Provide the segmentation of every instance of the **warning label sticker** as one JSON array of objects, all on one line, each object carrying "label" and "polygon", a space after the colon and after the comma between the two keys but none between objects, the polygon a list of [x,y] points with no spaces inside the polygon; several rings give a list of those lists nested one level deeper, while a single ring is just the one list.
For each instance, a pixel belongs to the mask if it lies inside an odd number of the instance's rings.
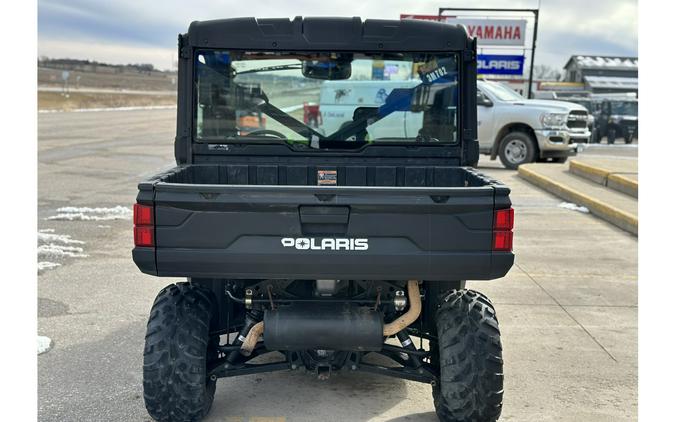
[{"label": "warning label sticker", "polygon": [[337,170],[318,170],[317,175],[317,181],[318,185],[337,185]]}]

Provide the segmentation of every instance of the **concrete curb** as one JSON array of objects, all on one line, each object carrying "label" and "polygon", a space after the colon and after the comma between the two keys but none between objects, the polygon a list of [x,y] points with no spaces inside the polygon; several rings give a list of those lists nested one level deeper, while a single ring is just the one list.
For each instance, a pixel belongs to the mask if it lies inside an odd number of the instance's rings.
[{"label": "concrete curb", "polygon": [[599,184],[606,185],[607,178],[610,173],[610,171],[597,167],[589,165],[585,163],[575,160],[571,160],[569,164],[569,171],[573,174],[580,176]]},{"label": "concrete curb", "polygon": [[621,192],[634,197],[638,199],[638,182],[632,179],[626,177],[619,173],[614,173],[607,176],[607,187]]},{"label": "concrete curb", "polygon": [[518,175],[529,182],[563,199],[587,207],[591,213],[637,236],[638,234],[638,218],[634,215],[621,210],[560,183],[550,178],[537,173],[528,167],[528,165],[521,165],[518,169]]},{"label": "concrete curb", "polygon": [[570,173],[574,174],[625,194],[638,198],[638,182],[621,174],[635,174],[631,173],[613,172],[603,168],[594,166],[575,160],[571,160],[569,164],[569,169]]}]

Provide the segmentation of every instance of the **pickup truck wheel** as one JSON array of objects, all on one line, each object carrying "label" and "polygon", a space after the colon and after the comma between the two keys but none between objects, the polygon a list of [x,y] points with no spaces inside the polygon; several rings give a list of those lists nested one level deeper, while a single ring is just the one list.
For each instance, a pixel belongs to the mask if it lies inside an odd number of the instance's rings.
[{"label": "pickup truck wheel", "polygon": [[189,283],[171,284],[159,292],[152,307],[148,323],[145,343],[143,367],[143,384],[145,405],[150,416],[159,421],[198,421],[208,413],[212,404],[217,381],[206,378],[207,358],[216,356],[216,338],[209,338],[209,329],[215,302],[209,290]]},{"label": "pickup truck wheel", "polygon": [[502,351],[499,328],[495,310],[488,298],[479,292],[468,290],[455,290],[445,297],[437,312],[438,350],[437,360],[440,371],[440,384],[433,387],[434,404],[440,421],[447,422],[481,421],[486,422],[497,421],[501,413],[503,392],[503,370]]},{"label": "pickup truck wheel", "polygon": [[532,162],[535,160],[536,148],[535,144],[530,135],[524,132],[519,132],[512,132],[503,137],[499,146],[499,156],[502,163],[507,169],[517,169],[519,165]]},{"label": "pickup truck wheel", "polygon": [[616,130],[612,128],[611,127],[608,131],[607,138],[608,144],[613,144],[615,143],[616,135]]}]

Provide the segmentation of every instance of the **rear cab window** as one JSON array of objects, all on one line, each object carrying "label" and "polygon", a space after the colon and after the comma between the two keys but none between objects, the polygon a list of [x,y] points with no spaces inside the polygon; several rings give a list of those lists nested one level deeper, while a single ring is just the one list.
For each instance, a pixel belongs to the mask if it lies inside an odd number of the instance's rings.
[{"label": "rear cab window", "polygon": [[196,142],[219,143],[283,143],[298,147],[328,148],[337,143],[351,143],[357,146],[372,143],[457,143],[459,116],[458,61],[455,53],[403,53],[275,52],[252,52],[203,49],[196,51],[194,86],[194,138]]}]

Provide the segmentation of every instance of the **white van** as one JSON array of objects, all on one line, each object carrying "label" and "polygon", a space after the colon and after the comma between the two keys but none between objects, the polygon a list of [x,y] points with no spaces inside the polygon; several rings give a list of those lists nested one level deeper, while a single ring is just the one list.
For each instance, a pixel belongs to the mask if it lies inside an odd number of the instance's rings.
[{"label": "white van", "polygon": [[[380,107],[394,88],[413,88],[421,84],[420,80],[391,81],[387,80],[336,80],[334,81],[326,81],[322,84],[320,92],[319,107],[321,115],[321,122],[319,126],[319,131],[326,135],[334,133],[347,123],[352,121],[355,110],[359,107]],[[396,111],[388,118],[368,126],[367,130],[370,140],[381,138],[415,138],[423,123],[423,112]]]}]

